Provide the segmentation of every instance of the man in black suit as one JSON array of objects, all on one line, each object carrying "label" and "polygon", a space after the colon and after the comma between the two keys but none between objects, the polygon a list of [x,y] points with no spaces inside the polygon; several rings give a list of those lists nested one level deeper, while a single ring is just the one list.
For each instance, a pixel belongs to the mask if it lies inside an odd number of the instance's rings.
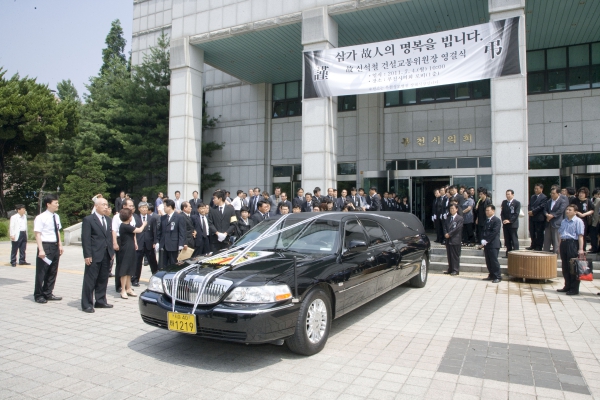
[{"label": "man in black suit", "polygon": [[260,188],[256,187],[255,189],[254,187],[253,193],[249,193],[250,196],[252,196],[249,201],[249,209],[250,215],[253,215],[256,211],[258,202],[261,198],[260,192],[261,194]]},{"label": "man in black suit", "polygon": [[346,199],[347,201],[352,203],[355,208],[361,207],[362,205],[361,198],[357,193],[357,189],[353,186],[350,190],[350,195],[348,195]]},{"label": "man in black suit", "polygon": [[448,270],[443,273],[445,274],[449,274],[453,276],[459,275],[460,263],[461,247],[463,224],[463,217],[457,214],[458,206],[453,201],[449,208],[449,214],[446,220],[444,220],[443,227],[443,231],[446,242],[446,246],[448,262]]},{"label": "man in black suit", "polygon": [[204,202],[198,197],[199,195],[198,191],[194,191],[193,194],[193,198],[189,200],[190,206],[191,204],[191,215],[198,215],[198,205]]},{"label": "man in black suit", "polygon": [[226,249],[229,245],[228,237],[234,234],[237,220],[233,206],[225,204],[225,193],[222,191],[216,191],[213,195],[213,201],[216,207],[209,210],[208,218],[209,229],[210,237],[211,251],[215,253],[223,249]]},{"label": "man in black suit", "polygon": [[184,201],[181,206],[182,208],[182,215],[185,222],[186,231],[186,235],[185,244],[189,247],[194,248],[195,242],[195,234],[196,234],[191,216],[192,207],[189,202]]},{"label": "man in black suit", "polygon": [[487,219],[486,215],[486,207],[492,204],[490,200],[487,195],[487,188],[480,187],[478,191],[479,199],[476,203],[476,207],[475,214],[477,229],[477,238],[478,242],[481,242],[483,233]]},{"label": "man in black suit", "polygon": [[[82,226],[82,234],[81,238],[83,253],[85,261],[85,267],[83,280],[81,306],[83,312],[94,313],[94,307],[99,308],[111,308],[114,306],[107,303],[106,294],[109,272],[110,262],[114,254],[112,232],[112,222],[111,218],[106,216],[108,212],[108,201],[102,197],[96,200],[94,212],[83,219]],[[94,304],[94,294],[96,299]]]},{"label": "man in black suit", "polygon": [[544,211],[547,223],[545,229],[543,251],[549,252],[552,245],[552,251],[559,256],[560,242],[561,244],[559,231],[562,221],[564,218],[566,209],[569,204],[567,196],[560,194],[560,189],[557,185],[553,185],[550,192],[550,197],[546,203],[545,211]]},{"label": "man in black suit", "polygon": [[304,212],[312,212],[313,210],[314,203],[313,202],[312,196],[310,193],[306,193],[305,196],[305,200],[302,204],[301,207],[301,211]]},{"label": "man in black suit", "polygon": [[140,219],[142,223],[147,222],[146,226],[141,233],[136,234],[136,239],[138,248],[136,252],[136,275],[131,278],[133,286],[139,286],[139,281],[142,271],[143,261],[145,257],[148,261],[152,274],[155,274],[158,270],[158,265],[156,257],[155,249],[157,241],[157,219],[148,214],[149,208],[148,203],[142,202],[138,204],[138,210],[140,213]]},{"label": "man in black suit", "polygon": [[482,279],[492,281],[492,283],[499,283],[501,280],[501,274],[500,265],[498,259],[499,250],[501,246],[500,239],[500,231],[502,224],[500,219],[495,216],[495,206],[492,203],[485,208],[486,216],[485,224],[483,230],[481,243],[484,247],[485,262],[489,272],[489,277]]},{"label": "man in black suit", "polygon": [[116,198],[115,203],[115,207],[116,213],[119,213],[123,207],[124,205],[125,196],[125,192],[121,190],[120,195],[120,196]]},{"label": "man in black suit", "polygon": [[436,238],[435,242],[440,243],[444,240],[443,223],[442,214],[443,216],[444,210],[443,198],[439,189],[435,189],[434,194],[435,198],[432,207],[432,218],[434,226],[436,233]]},{"label": "man in black suit", "polygon": [[514,191],[510,189],[506,191],[506,200],[503,201],[501,207],[501,217],[506,249],[507,247],[505,258],[508,258],[508,252],[515,250],[519,250],[518,230],[519,224],[520,202],[514,199]]},{"label": "man in black suit", "polygon": [[[287,198],[287,193],[282,191],[280,195],[281,201],[279,205],[280,206],[282,205],[280,204],[285,204],[288,208],[289,212],[291,213],[292,208],[292,204]],[[276,214],[280,214],[280,210],[279,207],[277,207]]]},{"label": "man in black suit", "polygon": [[181,219],[181,214],[175,213],[175,202],[170,199],[164,200],[164,207],[165,215],[162,216],[160,226],[160,230],[158,230],[157,240],[159,246],[159,250],[163,250],[163,265],[161,265],[162,270],[169,265],[177,263],[177,258],[180,250],[182,250],[187,247],[185,242],[186,236],[186,228],[185,221]]},{"label": "man in black suit", "polygon": [[463,215],[462,208],[461,206],[464,200],[463,196],[458,194],[456,186],[452,185],[454,186],[450,186],[448,190],[449,190],[450,195],[449,199],[448,204],[453,201],[457,202],[458,208],[458,215],[462,216]]},{"label": "man in black suit", "polygon": [[536,250],[540,251],[543,249],[544,239],[544,234],[546,219],[544,212],[546,207],[547,198],[543,192],[544,185],[538,182],[534,187],[534,194],[531,198],[528,207],[528,214],[530,218],[530,226],[532,226],[530,232],[532,235],[532,242],[531,247],[527,248],[527,250]]},{"label": "man in black suit", "polygon": [[369,196],[366,197],[366,201],[368,206],[369,206],[368,211],[380,211],[381,209],[381,199],[379,195],[378,196],[376,187],[371,187],[369,190]]},{"label": "man in black suit", "polygon": [[209,228],[207,216],[209,212],[209,206],[204,204],[205,203],[200,203],[197,210],[197,214],[192,216],[193,225],[196,232],[195,240],[194,245],[194,252],[192,257],[203,255],[210,253]]},{"label": "man in black suit", "polygon": [[264,220],[270,217],[271,213],[270,212],[270,202],[269,202],[265,200],[260,200],[258,203],[257,211],[251,218],[254,222],[255,225],[257,225]]},{"label": "man in black suit", "polygon": [[297,196],[292,199],[292,208],[296,207],[297,206],[301,207],[305,200],[304,196],[304,192],[302,188],[299,188],[297,191]]}]

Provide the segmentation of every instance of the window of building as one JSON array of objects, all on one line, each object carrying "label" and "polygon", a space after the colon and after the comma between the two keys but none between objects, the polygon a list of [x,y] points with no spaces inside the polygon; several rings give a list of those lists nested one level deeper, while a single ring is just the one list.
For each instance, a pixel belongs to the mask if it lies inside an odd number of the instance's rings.
[{"label": "window of building", "polygon": [[399,91],[385,92],[385,107],[389,107],[402,106],[416,104],[425,104],[441,102],[458,101],[473,99],[490,98],[490,80],[481,80],[483,81],[468,82],[439,86],[416,89],[411,89]]},{"label": "window of building", "polygon": [[491,168],[491,157],[479,157],[479,167],[482,168]]},{"label": "window of building", "polygon": [[472,158],[458,158],[457,161],[457,167],[460,168],[477,168],[478,166],[478,159],[474,157]]},{"label": "window of building", "polygon": [[396,170],[396,161],[386,161],[386,171],[395,170]]},{"label": "window of building", "polygon": [[274,178],[283,177],[292,177],[293,167],[291,166],[273,166],[273,176]]},{"label": "window of building", "polygon": [[341,163],[337,164],[337,175],[355,175],[356,173],[356,163]]},{"label": "window of building", "polygon": [[600,42],[553,48],[527,52],[528,88],[528,94],[541,93],[559,91],[588,89],[592,87],[600,87]]},{"label": "window of building", "polygon": [[421,170],[426,169],[451,169],[456,168],[456,158],[443,159],[439,159],[435,158],[437,159],[417,160],[417,169]]},{"label": "window of building", "polygon": [[529,156],[529,170],[544,169],[556,169],[560,167],[560,155],[537,155],[535,156]]},{"label": "window of building", "polygon": [[578,166],[583,165],[600,165],[600,153],[583,153],[581,154],[566,154],[562,155],[561,168],[568,167]]},{"label": "window of building", "polygon": [[346,96],[338,96],[338,112],[351,111],[355,111],[357,108],[357,96],[355,95],[350,95]]},{"label": "window of building", "polygon": [[301,99],[301,81],[293,81],[295,82],[290,82],[275,84],[273,86],[273,118],[278,118],[296,116],[300,116],[302,112]]}]

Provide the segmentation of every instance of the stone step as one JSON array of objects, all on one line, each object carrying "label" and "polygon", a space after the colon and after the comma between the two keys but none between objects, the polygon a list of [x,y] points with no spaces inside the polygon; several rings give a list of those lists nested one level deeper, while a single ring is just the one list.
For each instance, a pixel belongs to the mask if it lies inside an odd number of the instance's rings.
[{"label": "stone step", "polygon": [[[481,264],[477,263],[463,263],[461,259],[460,270],[462,272],[469,272],[484,273],[488,273],[485,263]],[[445,271],[449,268],[447,262],[434,261],[430,261],[430,270],[435,271]],[[505,265],[501,265],[501,275],[508,275],[508,267]],[[600,271],[595,270],[593,274],[594,279],[600,279]],[[557,277],[562,277],[562,270],[559,266],[557,269]]]},{"label": "stone step", "polygon": [[71,245],[78,246],[82,246],[82,242],[78,240],[76,241],[74,241],[69,244]]}]

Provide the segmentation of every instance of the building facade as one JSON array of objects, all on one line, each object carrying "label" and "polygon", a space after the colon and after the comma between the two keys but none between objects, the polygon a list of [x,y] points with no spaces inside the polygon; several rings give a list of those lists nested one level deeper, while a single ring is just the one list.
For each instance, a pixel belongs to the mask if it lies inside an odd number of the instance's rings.
[{"label": "building facade", "polygon": [[[417,216],[427,222],[435,188],[447,183],[488,188],[498,206],[509,188],[525,205],[534,184],[600,187],[600,24],[600,1],[526,0],[135,0],[131,59],[137,65],[163,31],[171,37],[171,96],[169,130],[169,195],[179,189],[187,199],[199,186],[202,139],[226,143],[207,163],[207,172],[219,171],[225,181],[218,186],[233,191],[257,186],[270,192],[276,185],[293,194],[298,187],[375,187],[408,195]],[[361,95],[302,100],[303,50],[324,49],[395,39],[458,28],[515,16],[520,17],[521,75],[437,87]],[[203,101],[209,115],[220,118],[216,128],[201,132]],[[519,235],[525,238],[527,227],[522,223]]]}]

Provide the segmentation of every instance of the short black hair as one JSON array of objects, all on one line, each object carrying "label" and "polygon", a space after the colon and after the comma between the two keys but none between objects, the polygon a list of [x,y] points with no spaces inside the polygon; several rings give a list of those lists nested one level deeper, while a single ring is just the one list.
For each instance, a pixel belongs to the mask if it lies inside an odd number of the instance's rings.
[{"label": "short black hair", "polygon": [[46,205],[47,208],[47,205],[52,203],[53,201],[58,200],[57,196],[53,194],[46,194],[43,199],[43,203]]},{"label": "short black hair", "polygon": [[175,194],[179,193],[180,194],[181,194],[179,190],[177,190],[176,192],[175,190]]},{"label": "short black hair", "polygon": [[458,206],[456,202],[452,201],[451,203],[450,201],[450,204],[448,208],[454,207],[454,208],[458,209]]},{"label": "short black hair", "polygon": [[198,191],[194,190],[193,193],[198,193]]},{"label": "short black hair", "polygon": [[300,192],[298,191],[303,191],[304,192],[303,188],[301,187],[297,189],[296,193]]},{"label": "short black hair", "polygon": [[148,211],[153,212],[154,210],[154,205],[150,203],[148,203]]},{"label": "short black hair", "polygon": [[240,209],[240,213],[246,211],[244,212],[249,212],[249,210],[247,206],[242,206]]},{"label": "short black hair", "polygon": [[240,194],[244,193],[243,190],[237,190],[236,194],[239,196]]},{"label": "short black hair", "polygon": [[164,202],[164,206],[167,207],[171,207],[169,208],[175,209],[175,203],[174,201],[170,199],[166,199]]},{"label": "short black hair", "polygon": [[21,204],[16,204],[15,206],[15,210],[17,210],[17,211],[21,209],[24,209],[25,207],[25,205]]},{"label": "short black hair", "polygon": [[506,192],[512,192],[510,193],[514,195],[514,190],[510,189],[507,189],[509,190],[506,190]]},{"label": "short black hair", "polygon": [[282,203],[279,204],[279,209],[282,209],[284,207],[289,209],[289,208],[288,204],[282,202]]},{"label": "short black hair", "polygon": [[571,196],[575,195],[576,191],[574,187],[568,187],[566,188],[569,195]]},{"label": "short black hair", "polygon": [[226,196],[225,194],[226,193],[221,190],[218,190],[213,193],[213,196],[224,201]]},{"label": "short black hair", "polygon": [[207,206],[205,204],[201,202],[201,203],[198,204],[197,208],[201,208]]},{"label": "short black hair", "polygon": [[487,189],[482,187],[477,190],[481,193],[482,193],[487,196],[488,194]]},{"label": "short black hair", "polygon": [[373,186],[372,187],[371,186],[369,190],[372,190],[377,191],[377,188]]},{"label": "short black hair", "polygon": [[494,205],[492,204],[489,205],[488,206],[487,204],[486,209],[489,208],[490,208],[490,209],[495,211],[496,209]]},{"label": "short black hair", "polygon": [[543,190],[544,189],[544,185],[543,184],[538,182],[539,183],[537,183],[533,186],[536,186]]},{"label": "short black hair", "polygon": [[190,206],[190,203],[186,201],[183,201],[181,204],[181,209],[183,209],[187,207],[189,204]]},{"label": "short black hair", "polygon": [[259,200],[257,203],[257,209],[262,207],[265,204],[271,204],[265,200]]},{"label": "short black hair", "polygon": [[354,187],[351,187],[350,191],[356,191],[358,190]]}]

